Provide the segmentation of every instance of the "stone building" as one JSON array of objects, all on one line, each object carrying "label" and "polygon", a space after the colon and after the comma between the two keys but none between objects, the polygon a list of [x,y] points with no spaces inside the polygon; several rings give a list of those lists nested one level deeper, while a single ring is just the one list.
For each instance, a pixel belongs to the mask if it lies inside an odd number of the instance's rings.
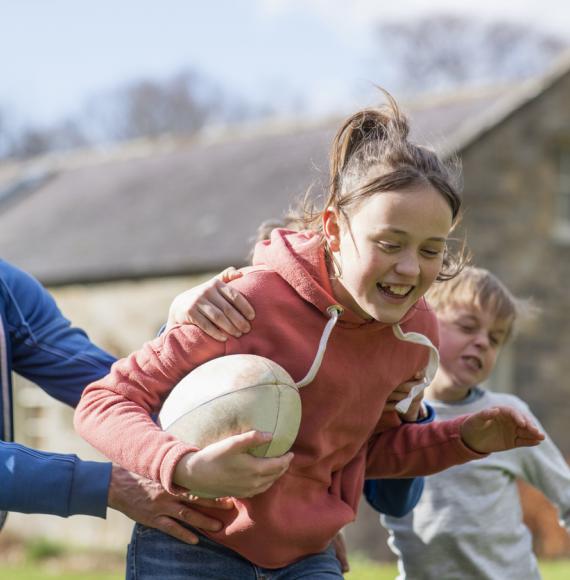
[{"label": "stone building", "polygon": [[[328,119],[316,124],[275,125],[202,135],[196,139],[133,143],[106,150],[77,152],[0,165],[0,245],[2,257],[34,274],[52,290],[66,315],[89,332],[94,341],[118,355],[126,354],[154,334],[165,317],[170,299],[201,277],[230,265],[245,265],[257,226],[265,219],[279,217],[294,199],[312,184],[318,190],[327,182],[327,149],[339,119]],[[517,295],[533,297],[543,313],[503,355],[494,385],[524,397],[566,456],[570,456],[567,434],[570,363],[570,167],[570,59],[565,59],[546,77],[520,85],[496,87],[407,103],[404,108],[412,120],[414,137],[462,160],[466,211],[456,237],[466,236],[476,263],[495,271]],[[94,456],[72,433],[69,411],[41,396],[41,390],[19,383],[19,440],[38,447]],[[113,544],[126,539],[127,521],[114,516],[109,524],[77,517],[77,525],[39,516],[14,516],[7,530],[47,533],[69,540]],[[372,535],[364,523],[351,534],[355,541]],[[562,539],[560,551],[568,547]]]}]

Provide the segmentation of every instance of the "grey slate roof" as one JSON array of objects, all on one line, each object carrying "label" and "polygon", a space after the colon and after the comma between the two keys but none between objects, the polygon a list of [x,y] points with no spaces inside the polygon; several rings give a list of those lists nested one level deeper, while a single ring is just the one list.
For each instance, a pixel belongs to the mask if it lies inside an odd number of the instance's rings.
[{"label": "grey slate roof", "polygon": [[[26,162],[0,165],[0,256],[31,272],[48,285],[203,272],[246,263],[253,236],[262,220],[278,217],[313,182],[326,183],[328,147],[339,119],[313,125],[268,126],[260,129],[201,137],[194,140],[128,144],[109,151],[87,151],[48,156]],[[417,140],[435,145],[444,152],[460,151],[530,99],[535,97],[569,69],[565,66],[547,79],[515,89],[506,87],[409,104],[405,109],[410,115]]]}]

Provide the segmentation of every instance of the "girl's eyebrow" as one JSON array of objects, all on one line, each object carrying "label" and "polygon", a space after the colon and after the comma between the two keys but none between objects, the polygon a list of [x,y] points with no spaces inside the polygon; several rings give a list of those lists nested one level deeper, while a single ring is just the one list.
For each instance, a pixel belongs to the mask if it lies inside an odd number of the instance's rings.
[{"label": "girl's eyebrow", "polygon": [[[389,227],[385,227],[387,228],[382,228],[378,231],[378,235],[382,233],[389,232],[394,233],[400,235],[409,235],[409,232],[397,228]],[[433,241],[437,242],[446,243],[448,238],[444,237],[440,237],[434,236],[429,238],[428,237],[428,241]]]}]

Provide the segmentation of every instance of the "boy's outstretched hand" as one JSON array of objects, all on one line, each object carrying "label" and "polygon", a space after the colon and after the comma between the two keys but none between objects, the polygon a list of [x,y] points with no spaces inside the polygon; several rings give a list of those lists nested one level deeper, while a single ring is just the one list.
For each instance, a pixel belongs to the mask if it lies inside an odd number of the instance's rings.
[{"label": "boy's outstretched hand", "polygon": [[461,426],[461,435],[463,442],[473,450],[480,453],[487,453],[508,450],[512,448],[538,445],[545,437],[529,418],[515,409],[508,407],[493,407],[470,415]]}]

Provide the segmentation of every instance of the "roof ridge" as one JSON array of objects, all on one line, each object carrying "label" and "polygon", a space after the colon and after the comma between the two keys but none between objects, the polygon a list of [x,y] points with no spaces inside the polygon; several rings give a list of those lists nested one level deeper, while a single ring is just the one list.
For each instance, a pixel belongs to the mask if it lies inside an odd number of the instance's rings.
[{"label": "roof ridge", "polygon": [[570,50],[564,52],[551,68],[543,75],[529,78],[522,82],[512,91],[506,91],[504,95],[491,104],[486,112],[466,120],[450,139],[440,148],[441,155],[448,156],[464,149],[480,138],[490,130],[505,120],[516,111],[543,94],[559,80],[570,73]]}]

